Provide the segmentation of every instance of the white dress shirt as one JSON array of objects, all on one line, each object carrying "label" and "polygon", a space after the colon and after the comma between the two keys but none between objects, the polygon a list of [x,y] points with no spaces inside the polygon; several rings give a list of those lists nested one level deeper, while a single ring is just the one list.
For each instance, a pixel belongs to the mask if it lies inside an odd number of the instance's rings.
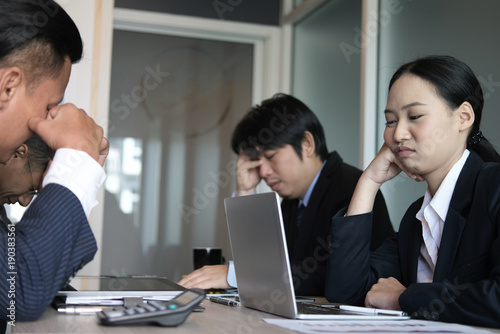
[{"label": "white dress shirt", "polygon": [[106,177],[103,167],[98,162],[85,152],[67,148],[57,149],[48,171],[43,180],[43,186],[53,183],[61,185],[67,188],[76,195],[81,203],[85,213],[88,217],[91,210],[97,203],[96,197],[99,189]]},{"label": "white dress shirt", "polygon": [[432,282],[438,255],[444,224],[456,183],[460,173],[469,155],[469,151],[465,150],[462,156],[447,174],[438,189],[434,197],[431,197],[429,190],[427,189],[421,208],[415,217],[420,220],[422,224],[422,231],[423,241],[418,262],[417,282]]}]

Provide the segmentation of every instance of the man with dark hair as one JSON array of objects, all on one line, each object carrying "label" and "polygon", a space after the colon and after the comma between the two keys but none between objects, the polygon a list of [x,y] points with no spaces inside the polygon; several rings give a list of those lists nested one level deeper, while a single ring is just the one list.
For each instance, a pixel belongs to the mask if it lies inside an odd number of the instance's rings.
[{"label": "man with dark hair", "polygon": [[[281,205],[295,290],[298,295],[323,296],[325,289],[326,266],[329,255],[329,235],[331,219],[339,210],[348,205],[361,171],[344,163],[337,152],[328,153],[326,142],[322,126],[316,116],[304,103],[292,96],[284,94],[278,94],[251,109],[234,129],[231,146],[234,152],[238,155],[236,177],[236,196],[255,194],[257,186],[262,179],[283,198]],[[206,266],[190,274],[178,283],[187,287],[197,286],[204,288],[226,288],[236,285],[231,266]],[[378,193],[374,211],[374,223],[372,233],[371,248],[375,249],[388,237],[394,233],[382,194]]]},{"label": "man with dark hair", "polygon": [[0,224],[0,307],[0,320],[14,324],[15,320],[33,320],[38,318],[50,304],[55,295],[78,270],[92,259],[97,249],[95,240],[86,218],[95,203],[96,194],[105,177],[103,165],[108,152],[109,143],[103,136],[103,130],[82,110],[70,104],[60,105],[69,79],[72,63],[78,62],[82,56],[83,44],[76,25],[64,10],[54,0],[1,0],[0,5],[0,163],[5,164],[25,141],[36,132],[55,154],[51,165],[43,181],[43,189],[28,209],[20,222],[16,224]]}]

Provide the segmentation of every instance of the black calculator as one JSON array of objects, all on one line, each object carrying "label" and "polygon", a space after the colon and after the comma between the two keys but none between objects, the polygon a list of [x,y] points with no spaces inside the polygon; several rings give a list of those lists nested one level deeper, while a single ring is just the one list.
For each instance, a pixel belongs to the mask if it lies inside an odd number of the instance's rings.
[{"label": "black calculator", "polygon": [[173,299],[168,301],[156,301],[150,300],[131,305],[115,307],[98,312],[97,315],[100,323],[104,325],[121,325],[147,323],[151,323],[163,326],[173,327],[182,324],[189,315],[201,302],[205,297],[205,291],[200,289],[188,289]]}]

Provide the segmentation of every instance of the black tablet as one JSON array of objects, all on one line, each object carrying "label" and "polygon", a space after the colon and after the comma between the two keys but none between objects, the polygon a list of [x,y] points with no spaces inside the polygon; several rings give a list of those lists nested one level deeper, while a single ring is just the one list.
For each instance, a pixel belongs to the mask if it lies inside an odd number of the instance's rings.
[{"label": "black tablet", "polygon": [[131,297],[141,297],[145,299],[167,300],[176,296],[186,289],[167,278],[160,277],[114,276],[75,276],[69,283],[70,286],[60,290],[57,294],[57,296],[66,298],[66,304],[84,304],[82,303],[92,304],[94,300],[113,300]]}]

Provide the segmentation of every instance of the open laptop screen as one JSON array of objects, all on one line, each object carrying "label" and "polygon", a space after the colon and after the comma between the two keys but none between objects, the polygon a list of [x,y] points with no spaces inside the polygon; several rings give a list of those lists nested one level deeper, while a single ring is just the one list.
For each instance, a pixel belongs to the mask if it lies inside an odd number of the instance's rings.
[{"label": "open laptop screen", "polygon": [[226,215],[234,261],[240,301],[244,306],[287,317],[294,318],[297,313],[293,286],[281,213],[279,196],[275,192],[266,193],[225,199]]}]

